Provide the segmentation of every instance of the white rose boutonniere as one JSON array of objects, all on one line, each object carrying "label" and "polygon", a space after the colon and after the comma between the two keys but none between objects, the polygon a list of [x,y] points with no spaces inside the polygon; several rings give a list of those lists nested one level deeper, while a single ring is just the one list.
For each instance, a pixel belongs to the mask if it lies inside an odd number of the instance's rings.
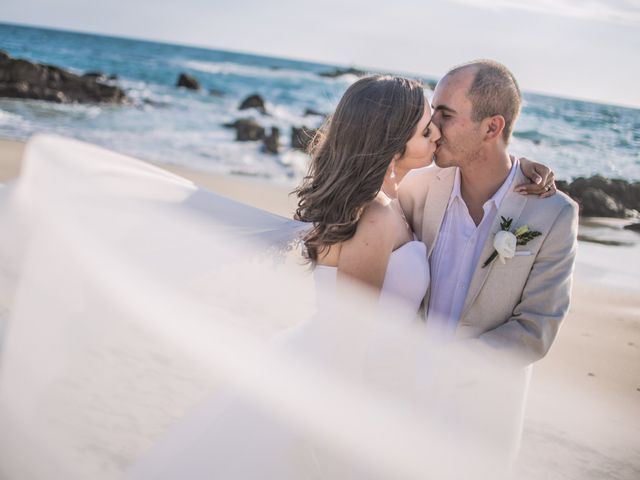
[{"label": "white rose boutonniere", "polygon": [[493,243],[495,250],[499,256],[499,260],[504,264],[506,259],[514,258],[517,242],[517,237],[512,233],[508,231],[504,231],[500,230],[502,231],[497,232],[494,238],[494,243]]},{"label": "white rose boutonniere", "polygon": [[510,229],[513,219],[509,218],[501,217],[502,221],[500,226],[501,230],[496,233],[493,244],[495,250],[482,266],[483,269],[490,264],[498,255],[500,260],[504,265],[506,259],[514,258],[517,245],[526,245],[530,240],[542,234],[540,232],[530,230],[528,225],[521,226],[512,233]]}]

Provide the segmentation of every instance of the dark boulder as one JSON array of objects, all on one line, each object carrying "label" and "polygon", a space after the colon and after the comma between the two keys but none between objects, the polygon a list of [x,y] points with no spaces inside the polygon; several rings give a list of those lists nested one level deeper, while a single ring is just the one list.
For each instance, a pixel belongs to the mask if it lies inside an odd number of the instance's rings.
[{"label": "dark boulder", "polygon": [[625,229],[633,231],[640,233],[640,223],[635,223],[631,224],[624,226],[624,230]]},{"label": "dark boulder", "polygon": [[265,129],[252,119],[239,119],[232,123],[224,124],[225,127],[230,128],[234,128],[236,131],[236,141],[255,141],[264,139],[265,135]]},{"label": "dark boulder", "polygon": [[564,180],[555,180],[557,190],[562,192],[566,194],[569,194],[569,186],[570,186],[569,182],[568,182]]},{"label": "dark boulder", "polygon": [[620,218],[625,217],[626,212],[624,206],[600,189],[590,187],[584,190],[581,194],[580,198],[577,200],[580,206],[580,212],[582,216],[614,217]]},{"label": "dark boulder", "polygon": [[[640,182],[627,182],[623,180],[615,179],[611,181],[614,188],[611,194],[616,196],[617,199],[628,209],[640,211]],[[613,192],[617,191],[617,195]]]},{"label": "dark boulder", "polygon": [[350,74],[357,76],[362,76],[366,75],[366,72],[352,67],[347,68],[337,68],[333,70],[324,72],[319,72],[318,75],[323,77],[334,78],[345,75]]},{"label": "dark boulder", "polygon": [[278,127],[272,127],[270,135],[266,136],[264,139],[264,148],[266,152],[270,153],[277,154],[279,150],[279,144],[280,132]]},{"label": "dark boulder", "polygon": [[77,75],[55,66],[34,63],[23,59],[14,59],[4,52],[0,52],[0,97],[33,99],[63,103],[100,103],[121,104],[129,102],[123,90],[118,87],[101,83],[97,77]]},{"label": "dark boulder", "polygon": [[[599,191],[614,202],[618,206],[613,210],[633,210],[640,211],[640,182],[631,183],[621,179],[610,179],[597,175],[589,178],[580,177],[574,180],[567,188],[566,192],[579,203],[591,206],[595,200],[593,191]],[[612,205],[610,201],[606,201],[607,205],[600,209],[609,210]],[[605,197],[599,196],[600,199],[605,201]],[[625,216],[623,213],[613,216]],[[589,213],[582,213],[585,215],[592,215]],[[591,211],[588,207],[585,211]]]},{"label": "dark boulder", "polygon": [[306,151],[308,150],[310,144],[314,138],[317,132],[317,129],[312,129],[305,127],[297,128],[292,126],[291,137],[291,148]]},{"label": "dark boulder", "polygon": [[200,85],[196,78],[186,73],[181,73],[177,81],[176,86],[179,87],[183,87],[192,90],[200,90]]},{"label": "dark boulder", "polygon": [[590,178],[577,178],[570,186],[570,194],[580,197],[585,189],[590,188],[595,188],[601,190],[629,209],[640,210],[640,182],[631,183],[621,179],[610,179],[597,175]]},{"label": "dark boulder", "polygon": [[261,112],[261,113],[265,114],[266,112],[265,104],[263,99],[260,95],[256,94],[252,94],[243,100],[239,106],[239,110],[249,109],[251,108],[255,108]]}]

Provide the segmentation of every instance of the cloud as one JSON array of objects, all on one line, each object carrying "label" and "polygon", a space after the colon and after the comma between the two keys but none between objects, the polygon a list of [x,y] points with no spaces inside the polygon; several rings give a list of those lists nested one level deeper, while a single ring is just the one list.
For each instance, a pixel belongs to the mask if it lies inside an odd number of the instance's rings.
[{"label": "cloud", "polygon": [[531,0],[524,2],[517,0],[453,0],[454,2],[480,8],[500,10],[505,9],[512,9],[589,20],[594,20],[633,26],[640,26],[640,0],[611,0],[607,1],[597,0],[586,1],[580,0]]}]

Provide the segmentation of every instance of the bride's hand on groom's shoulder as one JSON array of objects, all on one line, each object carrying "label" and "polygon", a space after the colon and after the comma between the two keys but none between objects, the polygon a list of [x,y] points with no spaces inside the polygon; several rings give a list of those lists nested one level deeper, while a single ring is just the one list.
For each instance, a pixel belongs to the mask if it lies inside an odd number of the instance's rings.
[{"label": "bride's hand on groom's shoulder", "polygon": [[520,184],[515,187],[514,191],[526,195],[537,195],[541,198],[545,198],[553,195],[558,191],[555,182],[555,175],[552,169],[545,165],[528,159],[522,156],[519,160],[523,174],[531,181],[528,183]]}]

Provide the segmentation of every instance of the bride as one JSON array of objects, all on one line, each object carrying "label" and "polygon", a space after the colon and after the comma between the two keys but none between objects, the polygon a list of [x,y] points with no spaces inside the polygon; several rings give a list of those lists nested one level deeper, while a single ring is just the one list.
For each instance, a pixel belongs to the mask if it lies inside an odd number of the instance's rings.
[{"label": "bride", "polygon": [[[399,204],[397,196],[398,185],[409,171],[430,165],[440,137],[440,130],[431,120],[431,111],[420,83],[405,78],[376,75],[360,79],[347,89],[331,118],[315,138],[312,146],[309,173],[295,192],[298,197],[297,219],[310,224],[303,237],[305,258],[312,265],[316,292],[317,314],[277,335],[272,342],[273,348],[293,354],[296,361],[325,368],[332,365],[358,383],[376,363],[376,333],[362,337],[363,329],[353,329],[353,336],[348,333],[353,326],[343,307],[353,302],[354,286],[365,294],[361,312],[352,322],[359,322],[370,313],[384,323],[385,312],[406,321],[414,318],[429,286],[429,267],[424,243],[416,240]],[[359,478],[373,474],[344,461],[330,446],[311,438],[302,431],[250,399],[229,389],[224,393],[207,400],[171,429],[164,437],[129,473],[131,478],[141,479],[206,478],[247,480],[252,479]],[[532,179],[543,166],[523,159],[521,163],[524,174]]]}]

